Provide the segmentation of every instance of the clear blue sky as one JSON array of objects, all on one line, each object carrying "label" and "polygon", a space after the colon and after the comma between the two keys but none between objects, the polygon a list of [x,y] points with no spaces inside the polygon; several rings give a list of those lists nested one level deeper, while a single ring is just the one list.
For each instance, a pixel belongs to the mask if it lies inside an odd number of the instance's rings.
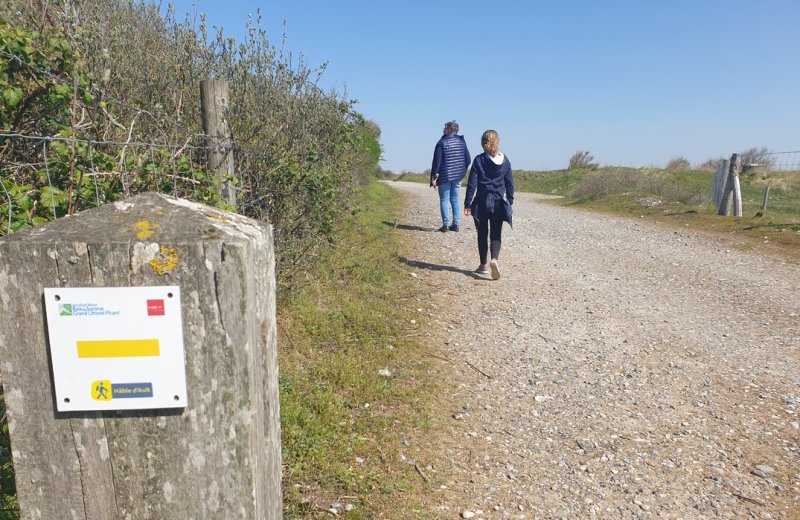
[{"label": "clear blue sky", "polygon": [[381,126],[385,170],[418,172],[430,167],[433,149],[445,121],[456,118],[473,156],[480,152],[480,134],[489,127],[499,131],[502,147],[515,169],[538,170],[565,168],[575,150],[588,150],[601,165],[662,166],[677,154],[697,163],[757,146],[778,152],[800,150],[800,1],[796,0],[604,0],[508,0],[451,2],[356,0],[183,0],[171,2],[179,13],[205,12],[209,26],[222,27],[227,35],[241,37],[248,15],[260,9],[270,38],[279,46],[285,28],[287,50],[304,55],[311,67],[329,62],[322,84],[358,100],[357,110]]}]

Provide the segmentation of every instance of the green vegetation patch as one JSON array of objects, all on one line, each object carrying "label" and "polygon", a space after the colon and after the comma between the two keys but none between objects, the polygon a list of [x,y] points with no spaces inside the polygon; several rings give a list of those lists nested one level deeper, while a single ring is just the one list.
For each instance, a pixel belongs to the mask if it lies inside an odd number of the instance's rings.
[{"label": "green vegetation patch", "polygon": [[[720,216],[711,198],[713,173],[706,171],[667,170],[652,168],[603,167],[596,170],[566,170],[547,172],[514,172],[517,191],[561,195],[565,198],[549,202],[620,215],[633,216],[693,230],[714,233],[732,242],[731,247],[768,252],[797,262],[797,251],[800,246],[800,172],[748,172],[740,175],[742,198],[742,217]],[[766,187],[770,188],[766,211],[762,211]]]},{"label": "green vegetation patch", "polygon": [[406,508],[413,508],[423,483],[412,466],[401,461],[402,441],[431,429],[431,403],[434,387],[424,346],[414,331],[424,321],[406,266],[399,261],[402,245],[391,224],[400,201],[389,187],[375,182],[367,186],[365,209],[340,223],[341,239],[319,258],[311,278],[287,300],[279,303],[280,387],[285,508],[286,518],[325,518],[332,503],[353,504],[352,512],[338,511],[345,518],[374,518],[377,513],[389,518],[400,518]]}]

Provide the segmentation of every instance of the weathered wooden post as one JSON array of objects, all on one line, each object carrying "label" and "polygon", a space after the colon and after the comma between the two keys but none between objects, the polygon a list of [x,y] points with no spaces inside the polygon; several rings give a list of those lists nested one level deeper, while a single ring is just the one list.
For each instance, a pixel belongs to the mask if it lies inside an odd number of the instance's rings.
[{"label": "weathered wooden post", "polygon": [[727,185],[730,162],[728,159],[724,159],[718,167],[714,175],[712,183],[712,198],[718,211],[720,211],[723,203],[723,196],[726,190]]},{"label": "weathered wooden post", "polygon": [[[23,519],[268,519],[281,519],[280,438],[277,374],[274,262],[271,227],[245,217],[157,194],[144,194],[0,239],[0,367],[5,393],[19,502]],[[75,412],[57,412],[43,298],[43,288],[106,287],[141,287],[176,286],[181,289],[187,406],[174,409]]]},{"label": "weathered wooden post", "polygon": [[742,217],[742,211],[741,192],[739,174],[741,170],[741,158],[736,154],[732,154],[729,164],[729,168],[727,177],[718,210],[719,215],[727,216],[730,211],[730,207],[731,199],[733,199],[733,215],[737,217]]},{"label": "weathered wooden post", "polygon": [[222,196],[231,206],[236,207],[236,199],[235,188],[229,180],[234,174],[234,165],[231,135],[228,120],[228,83],[221,80],[202,80],[200,84],[202,123],[206,137],[206,146],[208,147],[207,164],[209,170],[214,172],[222,188]]}]

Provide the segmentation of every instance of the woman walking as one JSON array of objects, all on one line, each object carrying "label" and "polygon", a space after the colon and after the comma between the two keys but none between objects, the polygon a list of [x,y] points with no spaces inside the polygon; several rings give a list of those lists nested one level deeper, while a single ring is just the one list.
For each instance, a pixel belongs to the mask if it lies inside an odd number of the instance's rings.
[{"label": "woman walking", "polygon": [[[464,214],[468,216],[472,216],[477,229],[480,264],[475,273],[486,274],[490,268],[492,277],[495,281],[500,278],[499,261],[503,222],[506,221],[512,224],[511,209],[514,197],[514,184],[510,162],[506,156],[499,151],[500,140],[496,130],[485,130],[480,141],[484,151],[474,159],[470,172],[467,185]],[[491,255],[487,270],[487,257],[490,251]]]},{"label": "woman walking", "polygon": [[[470,155],[463,136],[458,135],[459,126],[456,121],[450,121],[444,124],[443,135],[436,144],[431,171],[430,187],[439,189],[441,218],[443,224],[439,232],[459,231],[460,216],[459,209],[459,201],[461,182],[466,174],[466,170],[470,162]],[[451,210],[453,216],[452,225],[449,221]]]}]

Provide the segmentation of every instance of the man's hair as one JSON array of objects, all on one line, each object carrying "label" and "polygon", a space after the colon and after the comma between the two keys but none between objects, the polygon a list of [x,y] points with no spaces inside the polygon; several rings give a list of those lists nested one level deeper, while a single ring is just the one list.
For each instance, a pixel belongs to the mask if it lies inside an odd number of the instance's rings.
[{"label": "man's hair", "polygon": [[459,130],[459,126],[457,122],[454,119],[453,121],[449,121],[445,123],[445,129],[446,133],[451,134],[457,134]]},{"label": "man's hair", "polygon": [[500,141],[498,133],[494,130],[486,130],[483,134],[481,140],[481,144],[484,150],[492,156],[495,156],[499,150],[499,145]]}]

